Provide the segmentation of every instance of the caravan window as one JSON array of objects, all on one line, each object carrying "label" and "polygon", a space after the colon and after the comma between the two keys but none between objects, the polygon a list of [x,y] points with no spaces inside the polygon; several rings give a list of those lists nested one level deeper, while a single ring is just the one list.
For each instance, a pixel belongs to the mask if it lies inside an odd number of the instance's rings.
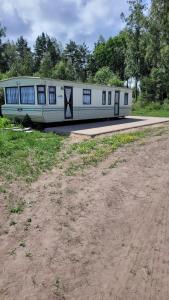
[{"label": "caravan window", "polygon": [[46,104],[46,90],[44,85],[41,85],[37,86],[37,96],[38,104],[42,105]]},{"label": "caravan window", "polygon": [[31,105],[35,104],[35,95],[34,86],[26,86],[24,87],[20,87],[20,103],[23,104],[31,104]]},{"label": "caravan window", "polygon": [[49,86],[48,90],[49,88],[49,104],[56,104],[56,87],[52,86]]},{"label": "caravan window", "polygon": [[6,97],[6,104],[19,104],[19,94],[18,87],[8,87],[5,89]]},{"label": "caravan window", "polygon": [[106,105],[106,91],[103,91],[102,94],[102,105]]},{"label": "caravan window", "polygon": [[128,93],[125,93],[124,96],[124,105],[128,105]]},{"label": "caravan window", "polygon": [[108,105],[111,105],[112,94],[110,90],[108,93]]},{"label": "caravan window", "polygon": [[83,89],[83,104],[90,105],[91,103],[91,89]]}]

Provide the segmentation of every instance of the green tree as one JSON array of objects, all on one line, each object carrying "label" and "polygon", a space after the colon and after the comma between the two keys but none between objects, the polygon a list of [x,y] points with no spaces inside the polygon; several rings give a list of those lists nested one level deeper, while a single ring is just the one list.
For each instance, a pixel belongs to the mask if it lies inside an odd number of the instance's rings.
[{"label": "green tree", "polygon": [[50,78],[52,76],[52,72],[53,64],[51,56],[49,52],[45,52],[47,53],[44,53],[44,55],[41,61],[40,68],[39,67],[39,72],[40,76]]},{"label": "green tree", "polygon": [[100,68],[96,73],[93,79],[93,82],[96,83],[105,85],[114,86],[119,86],[119,87],[124,85],[123,81],[115,74],[111,71],[109,67],[103,66],[105,67]]},{"label": "green tree", "polygon": [[17,39],[16,46],[16,50],[20,59],[24,60],[25,54],[29,52],[29,53],[31,52],[29,46],[28,48],[28,44],[26,40],[26,39],[23,38],[23,36],[21,36]]},{"label": "green tree", "polygon": [[105,42],[106,41],[101,39],[96,42],[95,45],[93,52],[90,56],[89,58],[88,65],[89,74],[92,76],[94,76],[97,71],[101,68],[105,66],[108,66],[107,52]]},{"label": "green tree", "polygon": [[45,53],[47,52],[47,42],[46,38],[47,40],[45,33],[42,33],[41,36],[38,36],[35,42],[34,51],[35,67],[35,71],[38,71],[40,66],[40,64],[44,54]]},{"label": "green tree", "polygon": [[13,64],[16,62],[17,58],[16,44],[14,42],[10,42],[9,39],[4,45],[4,54],[5,70],[6,72],[10,70]]},{"label": "green tree", "polygon": [[52,72],[52,78],[64,80],[77,80],[76,73],[76,72],[73,66],[69,61],[61,60],[54,68]]},{"label": "green tree", "polygon": [[[150,14],[148,20],[148,43],[146,51],[146,60],[150,67],[149,77],[146,77],[141,86],[142,88],[143,98],[147,97],[149,99],[159,101],[162,103],[164,102],[165,98],[169,97],[169,2],[165,0],[152,0],[151,5]],[[154,99],[151,98],[153,94]]]},{"label": "green tree", "polygon": [[41,35],[37,37],[34,48],[35,69],[35,71],[38,71],[42,60],[44,58],[44,54],[46,53],[50,53],[50,55],[53,67],[58,63],[61,58],[62,54],[62,48],[60,43],[58,43],[56,39],[48,36],[47,34],[43,33]]},{"label": "green tree", "polygon": [[2,39],[6,36],[6,28],[1,25],[1,22],[0,25],[0,72],[4,72],[6,70],[4,56],[4,44]]},{"label": "green tree", "polygon": [[78,45],[73,41],[69,41],[71,42],[67,43],[63,53],[64,55],[65,60],[69,62],[72,65],[76,72],[76,76],[78,80],[85,81],[87,78],[87,64],[89,55],[89,51],[85,43],[81,44],[83,45]]},{"label": "green tree", "polygon": [[123,87],[124,86],[124,82],[116,75],[113,75],[112,78],[110,78],[109,82],[108,80],[108,85],[112,86]]},{"label": "green tree", "polygon": [[14,62],[11,68],[12,68],[14,73],[18,76],[19,75],[32,75],[33,73],[34,68],[33,63],[33,55],[30,48],[28,45],[27,40],[22,37],[24,36],[20,36],[17,41],[16,44],[16,49],[17,57],[16,62]]},{"label": "green tree", "polygon": [[120,32],[117,36],[110,38],[106,41],[101,39],[96,44],[95,42],[95,46],[94,50],[89,59],[89,63],[88,67],[89,71],[89,74],[93,76],[99,69],[105,66],[108,66],[111,70],[112,72],[118,76],[123,80],[124,78],[125,61],[126,43],[126,33],[124,32]]},{"label": "green tree", "polygon": [[129,8],[129,14],[126,18],[123,13],[122,16],[126,23],[126,39],[127,47],[125,61],[126,66],[125,69],[125,73],[126,79],[133,77],[135,79],[136,99],[137,100],[138,81],[144,76],[145,72],[144,67],[145,69],[145,45],[146,23],[146,18],[144,14],[146,7],[142,0],[128,0]]},{"label": "green tree", "polygon": [[112,79],[114,74],[112,72],[109,67],[103,66],[105,67],[100,68],[96,73],[94,77],[94,81],[95,83],[107,85],[111,79]]}]

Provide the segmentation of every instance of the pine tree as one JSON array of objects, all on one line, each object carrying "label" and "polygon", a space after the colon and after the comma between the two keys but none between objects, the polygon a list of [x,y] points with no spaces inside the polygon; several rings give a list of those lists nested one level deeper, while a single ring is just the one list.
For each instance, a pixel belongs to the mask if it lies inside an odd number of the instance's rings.
[{"label": "pine tree", "polygon": [[6,70],[4,56],[4,43],[2,42],[2,38],[6,36],[6,29],[4,26],[3,28],[0,22],[0,72],[4,72]]},{"label": "pine tree", "polygon": [[58,63],[61,58],[61,44],[57,42],[58,41],[54,38],[49,37],[47,34],[43,33],[42,34],[42,35],[37,37],[34,48],[35,66],[35,71],[38,71],[42,60],[44,57],[45,53],[50,53],[51,60],[53,67]]},{"label": "pine tree", "polygon": [[41,61],[44,55],[45,52],[46,54],[47,48],[47,44],[46,37],[45,33],[42,33],[41,36],[38,36],[35,42],[34,50],[35,66],[35,71],[38,71],[41,63]]},{"label": "pine tree", "polygon": [[29,49],[28,44],[26,40],[26,39],[23,38],[23,36],[20,36],[17,41],[16,44],[16,50],[18,54],[19,57],[24,60],[24,57],[27,52],[30,52],[30,47]]},{"label": "pine tree", "polygon": [[78,80],[85,81],[87,77],[87,64],[89,56],[89,51],[85,43],[84,43],[81,45],[76,44],[74,41],[69,41],[71,42],[67,43],[64,51],[64,58],[72,65],[76,72],[77,78]]},{"label": "pine tree", "polygon": [[53,63],[51,57],[50,53],[49,52],[45,52],[47,53],[44,53],[44,55],[41,61],[40,67],[39,70],[40,76],[48,78],[50,78],[52,74]]}]

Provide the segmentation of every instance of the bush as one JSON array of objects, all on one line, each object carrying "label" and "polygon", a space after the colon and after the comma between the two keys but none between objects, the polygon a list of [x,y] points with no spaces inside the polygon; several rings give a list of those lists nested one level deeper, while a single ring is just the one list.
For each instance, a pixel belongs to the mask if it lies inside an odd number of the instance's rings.
[{"label": "bush", "polygon": [[93,79],[94,83],[99,84],[107,85],[112,86],[122,87],[124,84],[122,80],[110,70],[110,68],[105,66],[105,67],[100,68],[95,74],[95,75]]},{"label": "bush", "polygon": [[116,75],[112,75],[114,76],[109,80],[108,84],[111,86],[123,87],[124,86],[124,82]]},{"label": "bush", "polygon": [[112,80],[113,75],[112,70],[111,72],[110,68],[105,66],[105,67],[100,68],[95,74],[94,78],[94,82],[97,84],[107,85],[110,80],[111,78]]},{"label": "bush", "polygon": [[164,103],[162,104],[159,102],[155,101],[149,102],[151,101],[146,101],[139,99],[139,101],[133,103],[132,108],[133,111],[141,111],[142,109],[150,112],[153,111],[165,110],[169,110],[169,99],[165,99]]},{"label": "bush", "polygon": [[0,117],[0,128],[12,127],[10,126],[12,126],[11,122],[8,118],[4,117]]},{"label": "bush", "polygon": [[151,102],[151,103],[147,105],[147,109],[151,111],[152,110],[158,110],[162,108],[161,104],[158,102]]},{"label": "bush", "polygon": [[164,108],[162,109],[169,110],[169,99],[165,99],[162,107]]},{"label": "bush", "polygon": [[144,77],[142,81],[141,82],[141,92],[142,98],[144,101],[148,101],[146,100],[149,99],[151,101],[155,100],[156,94],[156,84],[154,80],[152,78],[148,77]]},{"label": "bush", "polygon": [[163,69],[157,68],[153,68],[149,76],[150,77],[144,77],[141,81],[141,88],[142,96],[144,99],[148,99],[154,102],[155,101],[160,102],[162,105],[167,97],[168,93],[168,80],[165,73]]}]

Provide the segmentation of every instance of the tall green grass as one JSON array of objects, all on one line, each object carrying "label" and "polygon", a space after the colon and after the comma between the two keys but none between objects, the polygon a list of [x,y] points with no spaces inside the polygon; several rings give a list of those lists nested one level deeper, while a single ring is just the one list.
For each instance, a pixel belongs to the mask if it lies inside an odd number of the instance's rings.
[{"label": "tall green grass", "polygon": [[144,103],[140,101],[137,101],[139,102],[133,104],[132,114],[135,115],[146,116],[163,117],[169,117],[169,101],[167,98],[162,105],[158,102]]}]

